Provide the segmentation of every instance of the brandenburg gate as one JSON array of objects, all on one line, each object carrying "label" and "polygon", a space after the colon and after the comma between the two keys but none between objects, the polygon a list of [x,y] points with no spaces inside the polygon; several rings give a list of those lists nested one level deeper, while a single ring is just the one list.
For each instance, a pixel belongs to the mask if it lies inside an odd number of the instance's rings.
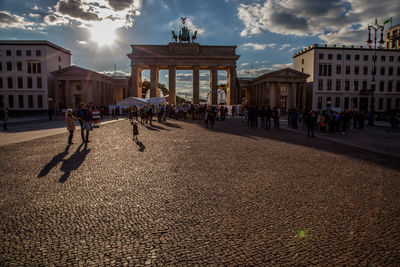
[{"label": "brandenburg gate", "polygon": [[195,42],[197,38],[197,30],[191,37],[188,29],[184,26],[186,18],[181,18],[183,23],[182,29],[179,33],[179,43],[178,36],[172,31],[173,41],[167,45],[131,45],[132,49],[131,53],[127,55],[131,60],[131,81],[129,96],[142,97],[142,70],[146,69],[150,69],[150,97],[158,97],[159,92],[158,88],[159,84],[159,70],[168,70],[169,84],[169,104],[176,104],[176,70],[193,70],[193,104],[199,104],[199,99],[200,79],[199,70],[210,70],[210,103],[215,105],[217,102],[218,70],[227,70],[227,93],[226,100],[228,105],[241,103],[241,95],[237,83],[236,62],[239,57],[235,51],[237,46],[209,46],[201,45]]}]

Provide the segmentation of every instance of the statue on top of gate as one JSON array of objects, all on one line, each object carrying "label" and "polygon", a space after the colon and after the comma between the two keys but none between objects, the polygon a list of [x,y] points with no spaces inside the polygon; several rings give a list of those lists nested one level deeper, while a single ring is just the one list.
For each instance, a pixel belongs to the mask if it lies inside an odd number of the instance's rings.
[{"label": "statue on top of gate", "polygon": [[173,31],[172,32],[172,40],[176,43],[177,43],[179,39],[179,43],[195,43],[196,40],[197,42],[197,30],[191,37],[190,35],[190,31],[185,25],[186,21],[186,17],[181,17],[182,23],[183,25],[178,35]]}]

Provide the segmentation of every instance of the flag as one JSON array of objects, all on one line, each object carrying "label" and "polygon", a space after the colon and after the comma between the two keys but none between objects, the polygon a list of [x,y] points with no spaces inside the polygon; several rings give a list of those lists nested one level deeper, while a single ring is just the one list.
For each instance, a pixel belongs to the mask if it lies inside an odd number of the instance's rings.
[{"label": "flag", "polygon": [[392,23],[392,17],[390,17],[390,18],[386,20],[383,24]]}]

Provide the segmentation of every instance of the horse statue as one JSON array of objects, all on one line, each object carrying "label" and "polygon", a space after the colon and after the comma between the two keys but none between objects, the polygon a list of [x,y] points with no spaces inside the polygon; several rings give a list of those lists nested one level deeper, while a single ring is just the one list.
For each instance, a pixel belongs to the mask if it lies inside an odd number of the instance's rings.
[{"label": "horse statue", "polygon": [[190,43],[190,31],[187,27],[183,26],[181,31],[179,33],[179,42],[186,42]]},{"label": "horse statue", "polygon": [[172,40],[176,43],[178,39],[178,38],[175,32],[172,30]]},{"label": "horse statue", "polygon": [[193,44],[196,40],[197,42],[197,29],[194,34],[192,36],[192,42]]}]

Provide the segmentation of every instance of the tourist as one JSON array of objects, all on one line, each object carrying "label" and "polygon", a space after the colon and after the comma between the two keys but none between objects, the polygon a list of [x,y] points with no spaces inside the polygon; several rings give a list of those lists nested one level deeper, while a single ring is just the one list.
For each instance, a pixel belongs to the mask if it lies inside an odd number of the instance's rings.
[{"label": "tourist", "polygon": [[274,127],[275,129],[279,129],[279,125],[280,113],[280,109],[276,107],[275,106],[273,113]]},{"label": "tourist", "polygon": [[137,137],[139,133],[138,130],[138,124],[134,121],[132,119],[131,123],[133,132],[133,140],[137,142],[138,142],[138,137]]},{"label": "tourist", "polygon": [[72,112],[72,109],[67,109],[65,116],[67,130],[69,131],[68,143],[69,145],[73,144],[72,141],[75,128],[75,121],[79,119],[74,116]]},{"label": "tourist", "polygon": [[317,118],[315,112],[311,110],[307,117],[306,121],[307,127],[308,137],[315,137],[314,133],[315,125],[316,127],[316,122]]},{"label": "tourist", "polygon": [[[86,143],[90,142],[89,139],[89,132],[92,128],[90,121],[91,119],[89,110],[88,110],[85,102],[81,102],[79,111],[78,112],[78,116],[81,128],[81,135],[82,141],[83,143],[87,142]],[[86,137],[85,134],[85,130],[86,132]]]},{"label": "tourist", "polygon": [[265,113],[266,121],[266,129],[270,129],[271,123],[272,111],[270,106],[268,104],[268,106]]},{"label": "tourist", "polygon": [[265,124],[266,111],[264,106],[262,106],[259,112],[259,115],[261,124],[261,128],[265,128],[266,127]]}]

